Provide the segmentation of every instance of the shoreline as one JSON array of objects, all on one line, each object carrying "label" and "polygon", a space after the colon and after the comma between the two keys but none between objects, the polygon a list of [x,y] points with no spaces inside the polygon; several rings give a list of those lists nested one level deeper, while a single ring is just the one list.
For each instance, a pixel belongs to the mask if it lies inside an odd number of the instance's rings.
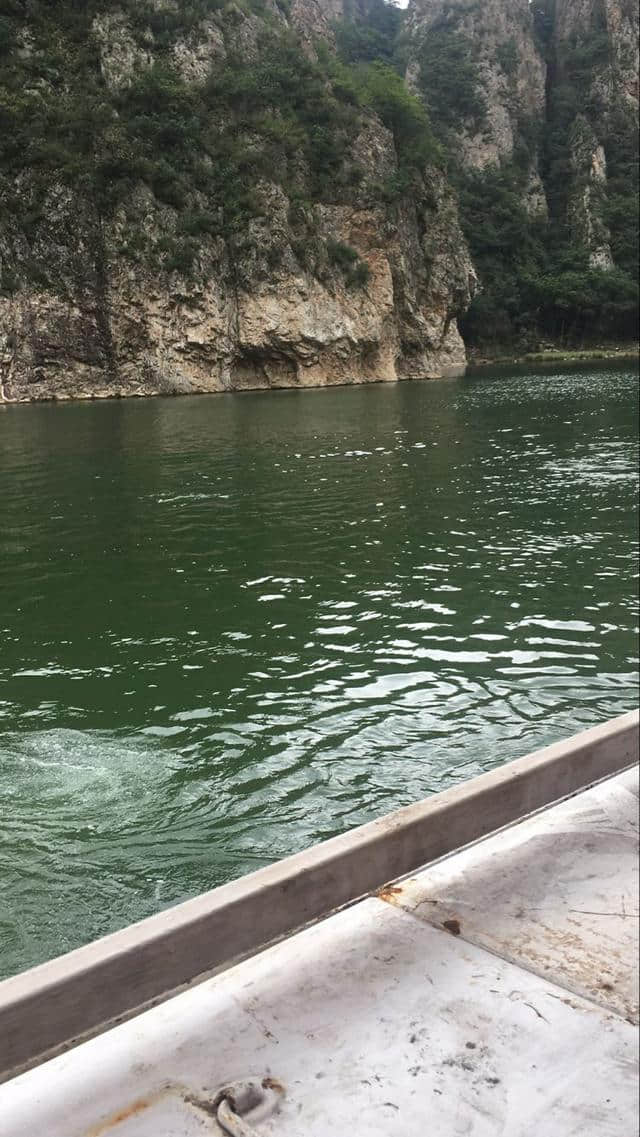
[{"label": "shoreline", "polygon": [[503,354],[485,355],[472,351],[469,356],[467,372],[494,366],[520,366],[563,363],[634,362],[638,360],[640,353],[640,345],[632,342],[619,347],[596,347],[588,349],[573,349],[551,348],[519,353],[510,352]]},{"label": "shoreline", "polygon": [[526,353],[485,356],[471,352],[465,370],[458,375],[424,376],[403,377],[391,380],[373,378],[365,381],[361,380],[302,385],[297,384],[230,388],[226,389],[162,391],[140,388],[109,390],[103,387],[96,390],[70,393],[52,391],[46,395],[23,398],[8,397],[4,390],[4,384],[0,381],[0,408],[47,403],[68,403],[153,398],[175,398],[202,395],[211,395],[302,390],[321,390],[329,388],[378,385],[385,383],[413,382],[417,381],[430,382],[484,373],[490,368],[531,367],[559,364],[568,365],[606,363],[637,363],[640,357],[640,345],[628,344],[618,348],[599,348],[575,350],[549,349]]}]

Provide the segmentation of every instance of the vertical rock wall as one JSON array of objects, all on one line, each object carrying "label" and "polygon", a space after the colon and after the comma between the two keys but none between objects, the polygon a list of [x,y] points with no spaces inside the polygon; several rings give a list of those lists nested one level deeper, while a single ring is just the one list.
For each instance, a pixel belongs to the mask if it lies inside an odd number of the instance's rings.
[{"label": "vertical rock wall", "polygon": [[[475,74],[479,96],[484,101],[485,113],[481,118],[471,119],[462,115],[455,133],[463,163],[467,168],[481,170],[492,164],[511,159],[525,136],[530,137],[544,120],[545,104],[546,65],[534,35],[534,23],[529,0],[448,0],[410,0],[409,19],[414,46],[410,70],[414,84],[419,82],[421,44],[433,40],[436,52],[443,37],[456,37],[467,51],[469,66]],[[530,147],[527,184],[528,206],[532,212],[545,211],[544,194],[540,178],[538,146],[534,142]]]},{"label": "vertical rock wall", "polygon": [[589,248],[592,267],[609,269],[614,267],[607,213],[608,161],[621,131],[637,132],[638,112],[638,7],[634,0],[556,0],[549,6],[553,21],[551,52],[553,71],[552,99],[565,90],[578,88],[579,99],[575,116],[568,126],[571,175],[567,206],[568,219],[574,239]]}]

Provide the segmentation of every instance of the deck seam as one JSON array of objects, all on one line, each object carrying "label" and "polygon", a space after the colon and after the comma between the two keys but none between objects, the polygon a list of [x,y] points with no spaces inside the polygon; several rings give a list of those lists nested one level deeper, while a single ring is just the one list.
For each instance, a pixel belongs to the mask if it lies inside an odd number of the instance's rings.
[{"label": "deck seam", "polygon": [[427,927],[442,936],[446,936],[461,941],[493,958],[509,964],[514,967],[541,980],[558,990],[578,999],[599,1012],[612,1015],[632,1028],[637,1029],[638,1024],[628,1016],[623,1015],[612,1007],[598,1002],[579,991],[567,986],[563,986],[557,979],[551,978],[542,972],[538,971],[522,962],[496,951],[485,945],[467,937],[462,932],[458,934],[447,931],[437,924],[418,915],[415,910],[396,902],[390,897],[383,894],[372,897],[403,915],[411,918],[419,923],[423,927]]}]

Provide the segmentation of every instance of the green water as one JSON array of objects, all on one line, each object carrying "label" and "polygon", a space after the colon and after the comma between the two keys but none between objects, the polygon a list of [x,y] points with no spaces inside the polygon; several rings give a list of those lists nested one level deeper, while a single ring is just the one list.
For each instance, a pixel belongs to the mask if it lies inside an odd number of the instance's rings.
[{"label": "green water", "polygon": [[7,407],[0,411],[0,949],[2,974],[11,973],[600,720],[622,713],[635,703],[636,378],[630,371],[610,370],[296,392],[86,404]]}]

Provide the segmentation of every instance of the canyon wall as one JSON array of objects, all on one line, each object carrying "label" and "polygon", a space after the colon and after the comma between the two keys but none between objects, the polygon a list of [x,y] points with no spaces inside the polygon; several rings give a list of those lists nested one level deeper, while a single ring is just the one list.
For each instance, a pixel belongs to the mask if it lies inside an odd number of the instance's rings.
[{"label": "canyon wall", "polygon": [[[289,5],[201,6],[189,22],[179,6],[138,4],[119,7],[97,6],[86,22],[54,29],[39,12],[14,29],[15,74],[7,72],[17,91],[21,84],[35,113],[51,120],[68,113],[69,124],[56,122],[63,176],[58,175],[48,138],[29,139],[34,127],[19,121],[34,155],[11,154],[0,233],[0,396],[9,399],[163,393],[374,381],[458,373],[465,367],[465,350],[456,322],[470,301],[475,279],[450,187],[435,164],[411,169],[410,192],[397,189],[400,161],[392,132],[372,109],[332,90],[330,68],[317,63],[318,41],[333,46],[332,18],[343,15],[341,4],[299,0]],[[93,131],[80,155],[64,133]],[[269,66],[280,82],[267,123]],[[192,116],[200,116],[188,152],[174,132],[191,130]],[[79,72],[72,53],[79,40],[86,55]],[[261,71],[265,36],[275,60]],[[252,109],[244,116],[236,111],[245,90]],[[298,84],[310,101],[299,115]],[[114,204],[112,186],[125,186]],[[77,163],[77,178],[63,167]],[[136,165],[138,144],[146,157]],[[210,93],[218,78],[225,87]]]},{"label": "canyon wall", "polygon": [[[0,18],[0,401],[316,385],[443,376],[463,372],[467,358],[460,325],[471,344],[494,322],[497,335],[512,336],[526,319],[539,337],[539,317],[564,328],[566,271],[609,273],[620,294],[633,289],[633,142],[638,107],[637,6],[624,0],[412,0],[405,16],[376,0],[157,0],[90,0],[84,5],[33,0]],[[607,307],[609,287],[593,277]]]}]

